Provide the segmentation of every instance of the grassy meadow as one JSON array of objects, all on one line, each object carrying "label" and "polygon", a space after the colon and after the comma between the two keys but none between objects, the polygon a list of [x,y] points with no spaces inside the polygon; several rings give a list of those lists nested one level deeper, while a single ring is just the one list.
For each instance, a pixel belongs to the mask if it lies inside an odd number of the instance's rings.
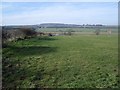
[{"label": "grassy meadow", "polygon": [[32,88],[36,87],[53,88],[109,88],[116,88],[118,85],[118,80],[117,82],[118,76],[118,39],[117,35],[113,34],[111,35],[79,35],[63,36],[59,36],[47,37],[49,36],[30,38],[32,39],[21,40],[16,42],[12,42],[8,43],[8,47],[3,49],[3,87],[13,87]]}]

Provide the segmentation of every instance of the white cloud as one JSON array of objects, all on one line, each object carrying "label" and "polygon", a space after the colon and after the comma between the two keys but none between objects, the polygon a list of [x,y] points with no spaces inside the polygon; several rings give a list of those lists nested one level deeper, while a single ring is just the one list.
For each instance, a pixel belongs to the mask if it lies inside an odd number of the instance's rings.
[{"label": "white cloud", "polygon": [[119,2],[119,0],[1,0],[4,2]]},{"label": "white cloud", "polygon": [[46,7],[43,9],[39,8],[36,10],[25,11],[21,13],[14,14],[8,15],[4,15],[3,18],[3,24],[7,25],[14,24],[12,25],[17,24],[38,24],[48,22],[54,22],[65,23],[69,23],[84,24],[82,23],[88,24],[86,23],[93,24],[99,23],[106,24],[117,24],[117,20],[118,14],[117,9],[105,7],[87,8],[77,8],[79,9],[74,8],[70,5],[66,6],[67,5],[55,5],[50,7]]}]

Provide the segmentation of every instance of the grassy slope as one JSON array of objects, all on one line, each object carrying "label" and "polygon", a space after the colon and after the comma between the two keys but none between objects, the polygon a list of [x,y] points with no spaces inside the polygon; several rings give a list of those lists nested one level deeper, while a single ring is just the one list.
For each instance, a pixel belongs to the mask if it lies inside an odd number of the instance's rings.
[{"label": "grassy slope", "polygon": [[33,38],[29,40],[19,41],[18,42],[10,43],[9,47],[3,49],[3,57],[7,57],[3,59],[3,85],[6,87],[60,87],[64,88],[71,87],[102,87],[117,87],[117,76],[118,68],[117,70],[118,58],[118,51],[117,53],[118,47],[117,36],[113,35],[109,36],[105,35],[95,36],[97,35],[79,35],[75,36],[59,36],[43,39],[45,38]]}]

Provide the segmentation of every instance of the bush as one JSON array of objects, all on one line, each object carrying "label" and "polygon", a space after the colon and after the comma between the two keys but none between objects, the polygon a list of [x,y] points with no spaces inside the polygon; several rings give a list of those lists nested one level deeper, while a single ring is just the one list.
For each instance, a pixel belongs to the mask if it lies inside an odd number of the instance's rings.
[{"label": "bush", "polygon": [[26,37],[31,37],[36,35],[36,31],[30,28],[23,28],[21,29],[20,29],[23,33],[25,36]]},{"label": "bush", "polygon": [[10,37],[10,35],[7,30],[2,30],[2,44],[4,45]]},{"label": "bush", "polygon": [[36,35],[36,31],[31,28],[20,28],[16,29],[12,29],[10,30],[2,29],[2,45],[5,46],[7,46],[5,44],[9,41],[13,41],[22,40],[26,38],[27,38],[27,39],[32,37]]}]

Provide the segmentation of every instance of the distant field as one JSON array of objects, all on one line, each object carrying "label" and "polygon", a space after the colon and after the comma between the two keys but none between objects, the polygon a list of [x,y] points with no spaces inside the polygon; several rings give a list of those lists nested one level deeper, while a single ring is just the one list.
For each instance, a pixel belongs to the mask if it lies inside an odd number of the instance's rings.
[{"label": "distant field", "polygon": [[63,88],[91,88],[89,87],[96,88],[102,88],[111,87],[113,88],[118,86],[117,80],[118,78],[118,39],[117,35],[111,34],[113,35],[80,35],[64,36],[42,37],[38,37],[9,43],[8,47],[3,49],[3,87],[35,87],[43,87],[50,88],[54,87]]},{"label": "distant field", "polygon": [[[46,32],[58,32],[71,30],[77,32],[87,32],[94,33],[96,29],[94,28],[38,28],[37,31]],[[112,29],[101,29],[100,28],[101,32],[106,32],[106,30],[110,30],[114,33],[117,33],[118,31],[119,30],[114,28]]]}]

